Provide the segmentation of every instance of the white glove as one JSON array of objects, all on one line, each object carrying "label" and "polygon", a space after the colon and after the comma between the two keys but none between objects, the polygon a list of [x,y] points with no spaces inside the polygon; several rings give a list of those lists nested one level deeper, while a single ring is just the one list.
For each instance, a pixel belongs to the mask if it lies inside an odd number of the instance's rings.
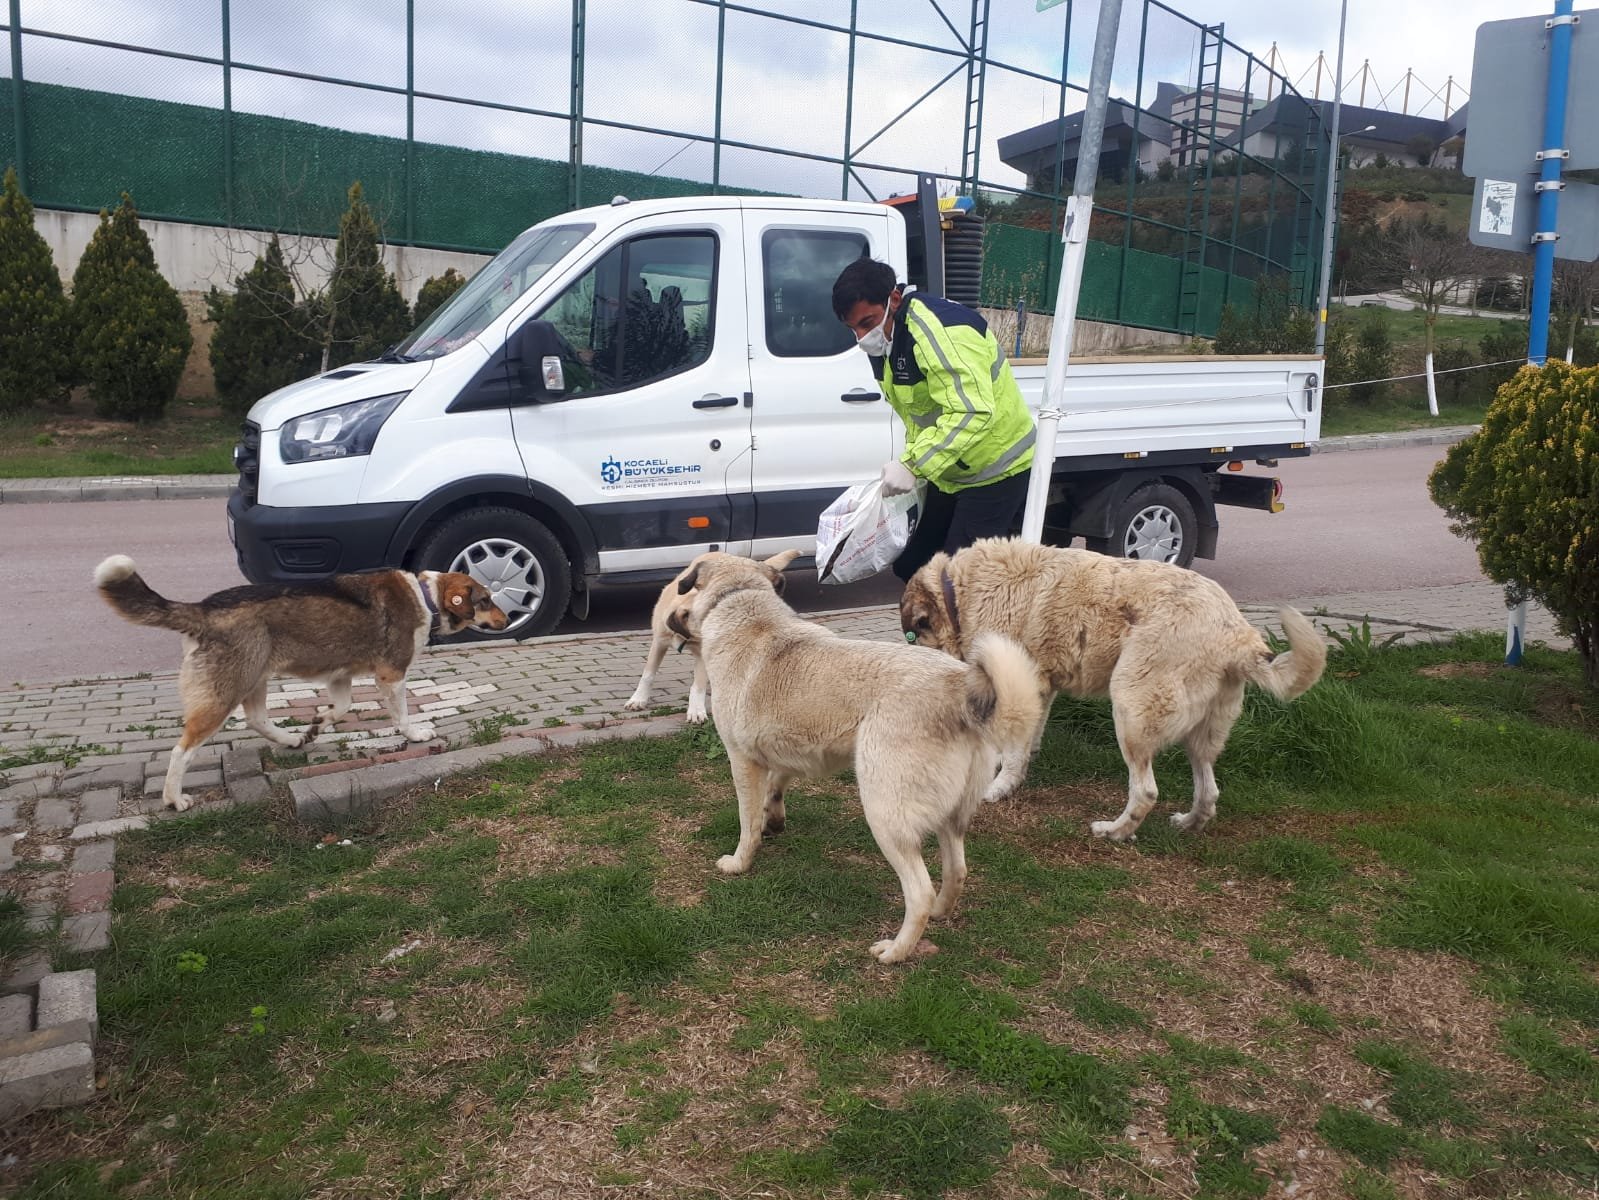
[{"label": "white glove", "polygon": [[881,472],[881,491],[883,496],[890,497],[912,492],[917,485],[917,477],[898,460],[891,460],[883,465]]}]

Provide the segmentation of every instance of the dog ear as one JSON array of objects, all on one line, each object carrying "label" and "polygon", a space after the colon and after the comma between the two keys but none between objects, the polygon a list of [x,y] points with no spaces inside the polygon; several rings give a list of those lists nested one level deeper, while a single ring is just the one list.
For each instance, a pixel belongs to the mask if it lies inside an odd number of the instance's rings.
[{"label": "dog ear", "polygon": [[696,563],[678,582],[677,589],[679,594],[686,594],[698,587],[698,581],[700,566]]}]

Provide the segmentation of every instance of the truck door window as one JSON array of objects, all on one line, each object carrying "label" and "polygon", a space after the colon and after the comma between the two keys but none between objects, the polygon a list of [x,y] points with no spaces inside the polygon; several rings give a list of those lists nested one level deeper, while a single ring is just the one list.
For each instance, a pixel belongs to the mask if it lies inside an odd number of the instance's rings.
[{"label": "truck door window", "polygon": [[855,347],[855,337],[834,315],[831,304],[832,285],[847,264],[870,253],[868,240],[865,234],[832,230],[772,229],[762,235],[766,345],[771,354],[782,357],[820,357],[833,355]]},{"label": "truck door window", "polygon": [[717,240],[712,232],[643,236],[613,248],[550,303],[541,315],[564,337],[593,378],[585,381],[574,371],[568,382],[572,394],[597,394],[631,388],[690,369],[708,359],[713,342]]}]

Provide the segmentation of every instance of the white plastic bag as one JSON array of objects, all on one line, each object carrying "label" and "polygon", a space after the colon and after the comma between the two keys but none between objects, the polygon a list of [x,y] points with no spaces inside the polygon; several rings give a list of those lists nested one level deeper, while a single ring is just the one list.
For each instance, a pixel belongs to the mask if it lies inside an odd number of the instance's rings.
[{"label": "white plastic bag", "polygon": [[816,556],[819,583],[846,584],[868,578],[891,566],[908,543],[920,500],[920,490],[884,498],[880,479],[849,487],[823,511],[819,519]]}]

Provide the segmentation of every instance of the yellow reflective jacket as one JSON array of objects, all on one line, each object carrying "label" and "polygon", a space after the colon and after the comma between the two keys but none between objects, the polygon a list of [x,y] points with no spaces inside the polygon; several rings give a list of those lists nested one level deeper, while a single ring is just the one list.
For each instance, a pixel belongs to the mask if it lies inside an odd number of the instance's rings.
[{"label": "yellow reflective jacket", "polygon": [[947,493],[989,484],[1030,469],[1035,435],[1033,422],[1005,356],[983,318],[973,310],[944,299],[914,293],[905,296],[895,320],[895,334],[887,356],[876,363],[885,397],[906,424],[906,448],[901,461],[915,474]]}]

